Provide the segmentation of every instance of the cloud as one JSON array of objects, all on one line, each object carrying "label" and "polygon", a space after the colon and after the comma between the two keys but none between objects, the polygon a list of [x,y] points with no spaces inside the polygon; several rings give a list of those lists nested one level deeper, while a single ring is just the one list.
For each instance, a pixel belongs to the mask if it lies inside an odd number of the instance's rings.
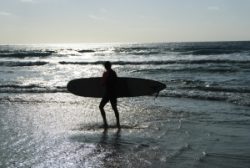
[{"label": "cloud", "polygon": [[107,13],[109,11],[105,8],[101,8],[100,11],[102,13]]},{"label": "cloud", "polygon": [[20,2],[29,3],[31,3],[35,1],[33,0],[20,0]]},{"label": "cloud", "polygon": [[0,16],[11,16],[12,14],[8,12],[4,11],[0,11]]},{"label": "cloud", "polygon": [[106,8],[100,8],[97,12],[93,14],[93,13],[88,15],[88,17],[92,19],[92,20],[99,21],[104,21],[105,20],[106,21],[110,19],[107,17],[108,11]]},{"label": "cloud", "polygon": [[101,21],[106,19],[103,17],[91,14],[90,13],[89,18],[90,18],[94,20],[96,20]]},{"label": "cloud", "polygon": [[213,11],[219,11],[220,9],[220,7],[218,6],[210,6],[206,9]]}]

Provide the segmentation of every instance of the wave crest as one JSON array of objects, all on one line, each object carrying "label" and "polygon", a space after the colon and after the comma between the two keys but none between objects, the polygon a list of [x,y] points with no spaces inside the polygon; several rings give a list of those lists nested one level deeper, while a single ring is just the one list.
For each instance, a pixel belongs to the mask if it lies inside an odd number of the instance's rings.
[{"label": "wave crest", "polygon": [[11,67],[20,66],[40,66],[48,64],[48,62],[42,61],[24,61],[26,62],[22,61],[3,61],[5,62],[0,62],[0,66],[7,66]]},{"label": "wave crest", "polygon": [[21,51],[17,50],[19,51],[1,51],[0,53],[0,57],[4,58],[5,57],[14,58],[18,58],[33,57],[47,57],[53,54],[56,51],[27,51],[19,50]]}]

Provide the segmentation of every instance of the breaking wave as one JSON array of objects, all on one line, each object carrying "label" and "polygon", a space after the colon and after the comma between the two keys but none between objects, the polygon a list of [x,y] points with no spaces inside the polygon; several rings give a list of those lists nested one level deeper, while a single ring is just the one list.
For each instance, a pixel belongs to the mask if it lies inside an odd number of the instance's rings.
[{"label": "breaking wave", "polygon": [[[222,60],[218,59],[214,60],[210,59],[212,60],[176,60],[158,61],[142,61],[138,62],[134,61],[113,61],[112,64],[119,65],[156,65],[173,64],[197,64],[218,63],[218,64],[220,63],[237,64],[250,64],[250,60]],[[58,62],[61,64],[69,64],[86,65],[94,65],[103,64],[104,62],[105,61],[87,62],[79,62],[63,61]]]},{"label": "breaking wave", "polygon": [[66,87],[57,86],[55,87],[48,87],[36,85],[30,84],[32,85],[13,85],[9,84],[11,85],[0,85],[0,93],[52,93],[63,92],[67,92],[67,91]]},{"label": "breaking wave", "polygon": [[123,53],[137,55],[150,55],[165,54],[170,52],[179,54],[183,55],[198,55],[196,56],[205,55],[217,55],[230,54],[246,52],[249,53],[250,51],[250,42],[211,42],[213,43],[207,42],[203,42],[205,43],[173,43],[151,44],[149,48],[149,46],[142,45],[123,47],[119,47],[115,48],[114,52],[117,53]]},{"label": "breaking wave", "polygon": [[24,51],[20,50],[22,51],[16,50],[18,51],[13,50],[15,51],[0,51],[0,59],[2,56],[2,58],[6,57],[13,58],[18,58],[33,57],[47,57],[53,54],[56,51]]},{"label": "breaking wave", "polygon": [[0,62],[0,66],[7,66],[11,67],[20,66],[40,66],[48,64],[48,62],[42,61],[2,61],[4,62]]}]

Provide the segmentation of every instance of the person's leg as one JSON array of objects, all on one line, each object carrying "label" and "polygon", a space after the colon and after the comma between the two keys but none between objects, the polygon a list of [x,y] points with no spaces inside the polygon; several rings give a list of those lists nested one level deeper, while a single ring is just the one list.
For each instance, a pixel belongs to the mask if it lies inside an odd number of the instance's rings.
[{"label": "person's leg", "polygon": [[104,107],[107,103],[109,100],[108,98],[104,97],[103,97],[100,103],[99,108],[103,119],[104,125],[104,127],[107,127],[108,126],[106,118],[106,113],[105,115]]},{"label": "person's leg", "polygon": [[119,111],[118,113],[117,104],[117,99],[115,98],[111,98],[110,100],[112,108],[114,111],[116,118],[117,123],[117,127],[120,128]]}]

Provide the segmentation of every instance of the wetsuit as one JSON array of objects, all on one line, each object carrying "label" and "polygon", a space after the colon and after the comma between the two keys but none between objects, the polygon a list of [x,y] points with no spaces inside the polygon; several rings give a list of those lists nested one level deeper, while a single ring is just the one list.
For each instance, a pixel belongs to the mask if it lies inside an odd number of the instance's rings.
[{"label": "wetsuit", "polygon": [[114,98],[118,97],[116,95],[116,90],[115,86],[116,84],[117,76],[116,72],[111,69],[103,73],[102,81],[102,85],[106,88],[105,89],[103,98],[107,97],[108,98]]},{"label": "wetsuit", "polygon": [[106,115],[104,110],[104,106],[110,101],[112,107],[115,113],[115,114],[117,121],[117,127],[120,128],[119,115],[119,113],[117,107],[117,102],[116,85],[117,77],[116,72],[111,69],[110,69],[103,73],[102,82],[102,86],[103,84],[105,91],[104,89],[104,94],[101,101],[99,107],[103,118],[104,124],[105,129],[108,126],[106,118]]}]

